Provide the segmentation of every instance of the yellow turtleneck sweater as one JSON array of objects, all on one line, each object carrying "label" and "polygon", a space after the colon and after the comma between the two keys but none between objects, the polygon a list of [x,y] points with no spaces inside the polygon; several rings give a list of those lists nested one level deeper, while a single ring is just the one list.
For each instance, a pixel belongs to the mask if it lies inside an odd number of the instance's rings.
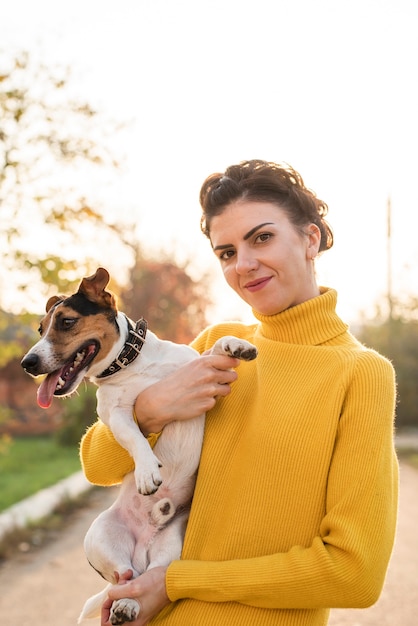
[{"label": "yellow turtleneck sweater", "polygon": [[[220,336],[233,334],[254,343],[260,352],[256,361],[241,363],[231,394],[222,400],[208,413],[199,473],[182,556],[168,567],[166,582],[168,595],[173,602],[151,623],[166,626],[325,626],[330,607],[367,607],[376,601],[382,588],[394,538],[396,520],[398,477],[393,441],[395,387],[393,367],[385,358],[359,344],[335,312],[336,291],[323,289],[321,295],[272,317],[255,314],[259,322],[249,326],[238,323],[223,323],[205,330],[193,344],[200,353],[211,347]],[[81,448],[84,471],[91,482],[104,485],[116,483],[134,467],[128,454],[117,445],[108,429],[99,421],[84,435]]]}]

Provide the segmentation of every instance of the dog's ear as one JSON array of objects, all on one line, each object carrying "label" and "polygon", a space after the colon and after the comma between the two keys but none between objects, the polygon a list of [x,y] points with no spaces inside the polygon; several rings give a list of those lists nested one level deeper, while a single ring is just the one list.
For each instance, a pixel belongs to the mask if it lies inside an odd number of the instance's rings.
[{"label": "dog's ear", "polygon": [[64,300],[64,297],[62,296],[53,296],[49,298],[46,305],[46,312],[50,312],[48,311],[57,303]]},{"label": "dog's ear", "polygon": [[116,308],[115,298],[110,292],[104,291],[109,281],[110,277],[106,269],[99,267],[94,275],[83,279],[79,287],[78,292],[81,293],[89,300],[96,303],[101,306],[107,307]]}]

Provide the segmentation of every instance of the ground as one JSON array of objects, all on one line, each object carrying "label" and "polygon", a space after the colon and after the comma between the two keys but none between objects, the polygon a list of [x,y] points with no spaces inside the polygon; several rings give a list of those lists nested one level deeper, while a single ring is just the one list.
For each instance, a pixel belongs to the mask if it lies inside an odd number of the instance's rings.
[{"label": "ground", "polygon": [[[56,538],[40,548],[18,553],[0,567],[0,613],[5,623],[22,626],[75,626],[80,611],[86,599],[103,588],[105,583],[90,567],[86,561],[83,549],[83,537],[90,524],[99,512],[111,504],[115,496],[114,489],[104,489],[93,492],[86,507],[72,514],[70,523],[63,528]],[[329,626],[413,626],[417,625],[418,605],[418,544],[417,531],[418,509],[418,471],[405,464],[401,464],[401,486],[399,519],[396,543],[382,596],[374,607],[364,610],[332,610]],[[99,620],[90,620],[91,626],[99,626]]]}]

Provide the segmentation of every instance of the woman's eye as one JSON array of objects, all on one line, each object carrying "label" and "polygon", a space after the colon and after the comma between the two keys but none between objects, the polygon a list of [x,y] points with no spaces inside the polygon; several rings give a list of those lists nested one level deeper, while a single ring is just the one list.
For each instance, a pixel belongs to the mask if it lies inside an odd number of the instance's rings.
[{"label": "woman's eye", "polygon": [[263,243],[267,241],[271,238],[271,234],[269,233],[262,233],[258,235],[257,236],[255,240],[255,241],[259,243]]},{"label": "woman's eye", "polygon": [[228,260],[234,256],[234,250],[227,250],[223,252],[222,253],[219,257],[220,259],[221,260],[225,261]]}]

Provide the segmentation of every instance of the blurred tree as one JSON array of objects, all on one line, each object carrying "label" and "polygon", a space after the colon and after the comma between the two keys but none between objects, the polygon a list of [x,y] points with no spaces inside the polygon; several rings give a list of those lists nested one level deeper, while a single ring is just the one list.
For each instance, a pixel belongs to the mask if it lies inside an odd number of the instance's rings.
[{"label": "blurred tree", "polygon": [[364,323],[357,333],[358,338],[365,344],[375,349],[392,361],[396,372],[398,393],[397,417],[396,422],[397,428],[418,427],[418,321],[417,317],[418,303],[417,298],[412,298],[407,302],[394,301],[392,317],[384,319],[378,315],[375,323]]},{"label": "blurred tree", "polygon": [[[107,120],[87,103],[72,95],[69,68],[56,68],[36,62],[25,51],[13,56],[0,49],[0,307],[4,306],[4,296],[9,288],[18,289],[26,295],[21,309],[12,309],[15,316],[0,310],[1,368],[10,360],[20,358],[35,340],[39,317],[24,315],[26,311],[40,310],[34,303],[42,302],[53,293],[72,293],[82,278],[94,272],[103,253],[120,260],[122,251],[129,256],[125,266],[130,265],[137,246],[132,225],[121,223],[122,211],[117,207],[112,210],[113,219],[106,218],[97,189],[105,197],[104,189],[111,178],[109,174],[119,167],[119,159],[114,158],[114,138],[123,128]],[[158,336],[187,344],[206,324],[205,311],[209,303],[205,283],[192,280],[184,267],[180,267],[168,259],[150,260],[137,251],[128,286],[121,293],[124,311],[135,320],[142,315],[149,321],[150,327]],[[95,415],[95,391],[90,385],[86,391],[66,402],[60,440],[67,443],[77,441]]]},{"label": "blurred tree", "polygon": [[133,229],[129,226],[121,226],[121,211],[113,211],[117,221],[105,220],[97,189],[102,191],[119,162],[115,157],[114,136],[122,130],[122,126],[106,119],[89,105],[73,95],[69,68],[54,68],[33,60],[27,53],[21,52],[14,56],[0,50],[0,297],[2,304],[7,287],[25,291],[24,305],[31,307],[31,294],[42,292],[44,296],[48,295],[49,285],[61,285],[64,291],[70,291],[80,277],[91,273],[97,264],[93,259],[97,250],[114,249],[118,253],[130,240]]},{"label": "blurred tree", "polygon": [[39,317],[32,314],[23,314],[16,316],[0,309],[0,368],[4,367],[12,358],[20,358],[27,349],[37,338],[37,334],[35,330],[39,324]]},{"label": "blurred tree", "polygon": [[198,281],[193,280],[187,272],[185,267],[181,267],[167,258],[158,260],[146,258],[139,248],[136,253],[136,261],[131,270],[129,283],[127,287],[122,288],[119,295],[124,312],[135,321],[142,316],[148,321],[150,329],[161,338],[181,343],[188,343],[207,325],[206,316],[206,310],[210,303],[208,296],[208,289],[205,277]]}]

